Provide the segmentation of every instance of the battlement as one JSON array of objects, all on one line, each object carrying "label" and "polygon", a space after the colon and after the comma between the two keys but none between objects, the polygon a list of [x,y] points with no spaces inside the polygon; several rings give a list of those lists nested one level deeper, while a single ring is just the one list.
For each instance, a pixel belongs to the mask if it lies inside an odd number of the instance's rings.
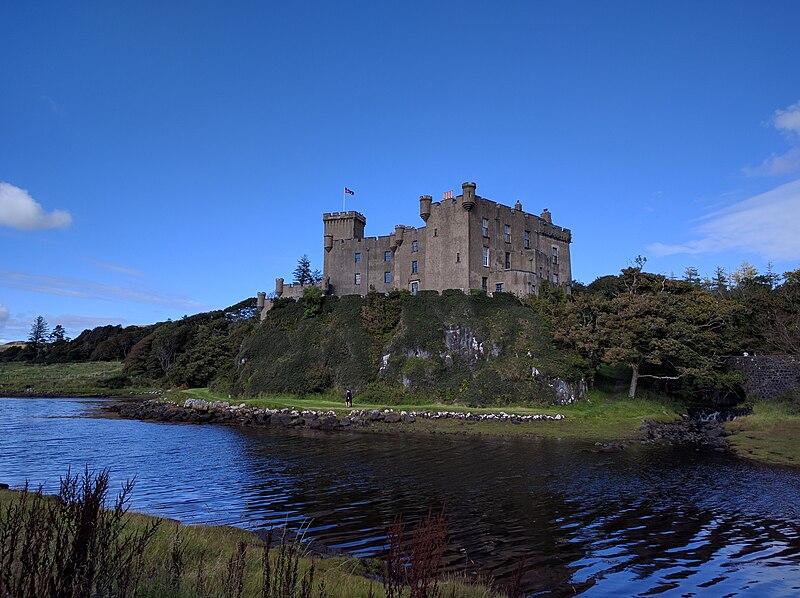
[{"label": "battlement", "polygon": [[344,211],[340,212],[323,213],[323,221],[336,220],[348,219],[352,218],[363,221],[366,225],[366,217],[359,212],[355,211]]}]

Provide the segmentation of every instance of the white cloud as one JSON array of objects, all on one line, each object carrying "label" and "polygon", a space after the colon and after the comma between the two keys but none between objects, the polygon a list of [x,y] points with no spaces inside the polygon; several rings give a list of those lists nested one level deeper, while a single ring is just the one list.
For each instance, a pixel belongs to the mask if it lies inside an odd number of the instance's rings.
[{"label": "white cloud", "polygon": [[733,204],[726,209],[714,212],[703,218],[704,222],[692,231],[698,237],[682,244],[653,243],[646,248],[656,256],[723,252],[736,250],[760,255],[766,259],[777,260],[800,260],[800,179],[782,185],[764,193]]},{"label": "white cloud", "polygon": [[769,124],[784,135],[793,146],[783,154],[773,154],[756,167],[744,167],[743,172],[748,176],[771,176],[788,174],[793,172],[800,171],[800,146],[796,146],[800,139],[800,100],[785,109],[776,111]]},{"label": "white cloud", "polygon": [[41,205],[25,190],[8,183],[0,182],[0,225],[23,230],[51,229],[66,228],[72,223],[72,216],[68,211],[56,210],[49,212],[45,212]]},{"label": "white cloud", "polygon": [[144,273],[136,269],[121,265],[102,261],[100,260],[87,260],[91,263],[105,269],[130,276],[140,278],[144,278]]},{"label": "white cloud", "polygon": [[777,110],[773,119],[773,124],[775,128],[790,136],[795,136],[800,137],[800,100],[784,110]]},{"label": "white cloud", "polygon": [[761,165],[752,168],[748,167],[744,169],[744,173],[749,176],[768,176],[789,174],[800,170],[800,147],[789,149],[785,154],[777,154],[773,153],[770,157],[764,160]]},{"label": "white cloud", "polygon": [[4,304],[0,304],[0,330],[8,319],[9,319],[10,313],[8,309]]}]

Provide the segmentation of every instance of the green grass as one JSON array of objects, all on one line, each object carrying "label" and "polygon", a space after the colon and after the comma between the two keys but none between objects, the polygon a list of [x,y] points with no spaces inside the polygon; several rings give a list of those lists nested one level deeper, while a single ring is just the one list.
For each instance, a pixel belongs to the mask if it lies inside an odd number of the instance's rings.
[{"label": "green grass", "polygon": [[109,380],[122,376],[122,362],[83,362],[55,364],[0,363],[0,395],[60,396],[75,397],[139,394],[151,389],[126,387],[120,388],[109,388]]},{"label": "green grass", "polygon": [[[596,441],[627,440],[637,438],[643,419],[670,421],[680,416],[682,405],[664,398],[643,398],[632,400],[623,395],[615,395],[598,391],[591,391],[587,400],[570,405],[533,407],[529,406],[500,406],[488,408],[471,408],[450,404],[437,403],[396,405],[370,403],[362,404],[354,396],[354,409],[389,409],[397,411],[453,411],[477,413],[497,413],[501,411],[520,415],[543,414],[553,415],[562,414],[566,418],[559,421],[534,421],[517,425],[501,422],[470,422],[459,420],[419,420],[412,426],[372,425],[370,431],[384,431],[466,433],[507,436],[527,435],[540,437],[579,438]],[[341,416],[350,411],[344,405],[344,399],[330,395],[300,396],[282,395],[245,399],[232,399],[212,393],[207,389],[191,389],[181,392],[181,398],[191,397],[211,401],[228,401],[232,403],[264,408],[286,408],[300,410],[332,410]]]},{"label": "green grass", "polygon": [[745,458],[773,464],[800,466],[800,416],[787,405],[783,403],[758,402],[754,406],[752,415],[741,417],[724,425],[731,434],[727,439],[737,455]]},{"label": "green grass", "polygon": [[[195,596],[199,573],[203,580],[204,596],[226,596],[224,585],[229,560],[236,552],[238,543],[243,542],[247,545],[243,597],[261,596],[262,582],[261,556],[263,543],[258,537],[244,530],[227,526],[185,526],[171,520],[163,520],[143,555],[143,579],[135,596],[162,597]],[[324,580],[327,596],[334,598],[351,598],[368,596],[371,587],[376,598],[385,597],[381,584],[366,578],[366,574],[380,570],[381,564],[374,559],[365,561],[354,557],[343,556],[330,558],[314,558],[315,572],[315,585]],[[504,598],[503,594],[493,592],[489,586],[466,583],[463,578],[449,577],[444,580],[444,595],[450,595],[450,588],[455,586],[455,595],[467,598]],[[172,586],[168,570],[176,531],[182,548],[183,570],[178,590]],[[127,513],[129,531],[141,531],[156,519],[139,513]],[[0,490],[0,512],[19,496],[17,492]],[[298,569],[300,578],[312,564],[312,556],[301,556]]]}]

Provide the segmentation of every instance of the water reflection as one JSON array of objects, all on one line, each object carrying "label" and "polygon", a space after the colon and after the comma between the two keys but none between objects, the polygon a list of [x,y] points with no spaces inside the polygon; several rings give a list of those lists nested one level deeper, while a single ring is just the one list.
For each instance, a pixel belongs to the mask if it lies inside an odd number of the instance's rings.
[{"label": "water reflection", "polygon": [[577,443],[547,440],[460,438],[310,432],[80,418],[92,404],[85,401],[0,400],[0,481],[19,485],[27,478],[52,490],[67,466],[111,467],[117,481],[137,475],[133,508],[190,522],[235,524],[252,529],[275,525],[308,523],[307,535],[362,556],[380,554],[384,547],[384,531],[398,513],[411,520],[445,504],[451,533],[447,564],[454,569],[478,569],[501,580],[509,578],[521,560],[526,562],[524,585],[534,595],[564,596],[582,592],[588,595],[791,595],[800,592],[800,540],[796,507],[800,502],[800,474],[793,471],[752,465],[713,453],[654,446],[634,447],[620,454],[596,454]]}]

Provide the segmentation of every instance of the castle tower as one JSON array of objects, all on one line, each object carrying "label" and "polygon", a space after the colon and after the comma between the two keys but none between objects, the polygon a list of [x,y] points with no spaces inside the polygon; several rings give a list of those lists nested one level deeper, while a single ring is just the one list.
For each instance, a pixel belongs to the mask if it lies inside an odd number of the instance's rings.
[{"label": "castle tower", "polygon": [[355,211],[323,213],[324,232],[323,275],[329,284],[336,279],[335,272],[341,271],[343,264],[338,262],[342,259],[339,250],[333,251],[334,247],[338,247],[342,242],[363,239],[366,222],[365,215]]},{"label": "castle tower", "polygon": [[359,239],[363,239],[366,222],[365,216],[355,211],[350,211],[346,212],[323,213],[324,233],[326,237],[330,235],[332,241],[340,240]]}]

